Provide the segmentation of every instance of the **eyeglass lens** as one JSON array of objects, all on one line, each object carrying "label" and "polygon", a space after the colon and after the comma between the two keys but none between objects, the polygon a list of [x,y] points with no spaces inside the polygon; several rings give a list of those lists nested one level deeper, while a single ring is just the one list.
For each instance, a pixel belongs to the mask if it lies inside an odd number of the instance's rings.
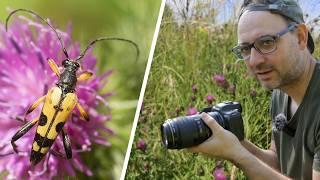
[{"label": "eyeglass lens", "polygon": [[241,58],[246,59],[247,59],[250,57],[251,53],[251,50],[253,46],[259,53],[265,54],[273,52],[276,48],[276,38],[273,36],[264,36],[262,37],[261,37],[254,42],[253,45],[243,45],[239,46],[239,52],[241,56]]}]

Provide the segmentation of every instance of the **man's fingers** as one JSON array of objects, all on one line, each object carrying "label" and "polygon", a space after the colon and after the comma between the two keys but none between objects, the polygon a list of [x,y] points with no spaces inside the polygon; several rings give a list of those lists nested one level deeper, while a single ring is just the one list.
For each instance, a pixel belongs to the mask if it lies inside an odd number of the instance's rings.
[{"label": "man's fingers", "polygon": [[208,125],[210,129],[214,131],[218,131],[221,130],[222,127],[217,123],[218,122],[206,113],[202,112],[204,113],[201,113],[201,117],[204,122]]},{"label": "man's fingers", "polygon": [[198,146],[194,146],[187,149],[190,151],[195,153],[198,152],[199,152]]},{"label": "man's fingers", "polygon": [[188,150],[195,153],[202,152],[203,152],[204,148],[205,149],[207,142],[206,141],[198,145],[194,146],[188,148]]},{"label": "man's fingers", "polygon": [[[201,113],[201,118],[204,122],[213,132],[213,137],[216,132],[222,132],[220,131],[224,129],[216,122],[216,120],[206,113],[202,112],[204,113]],[[210,139],[207,140],[198,145],[188,148],[189,151],[194,152],[203,152],[209,154],[210,154],[208,150],[208,146],[214,146],[215,142],[214,140]]]}]

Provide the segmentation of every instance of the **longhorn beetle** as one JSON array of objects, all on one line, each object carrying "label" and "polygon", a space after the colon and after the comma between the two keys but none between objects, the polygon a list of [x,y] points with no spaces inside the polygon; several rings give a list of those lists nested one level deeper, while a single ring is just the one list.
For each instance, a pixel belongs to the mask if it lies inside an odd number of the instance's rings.
[{"label": "longhorn beetle", "polygon": [[33,11],[25,9],[18,9],[11,12],[6,19],[6,23],[5,28],[7,33],[8,29],[8,23],[11,16],[19,11],[23,11],[31,14],[37,17],[52,29],[56,35],[61,45],[61,47],[66,59],[62,61],[63,71],[62,73],[53,59],[48,58],[48,63],[50,67],[59,79],[55,86],[50,89],[47,94],[41,97],[29,107],[24,117],[24,121],[26,121],[26,116],[30,113],[44,101],[40,116],[24,124],[14,135],[11,140],[11,142],[13,149],[17,154],[18,151],[15,142],[16,141],[30,130],[34,125],[38,123],[36,132],[32,146],[30,157],[30,161],[33,166],[39,163],[49,150],[59,133],[61,132],[65,152],[68,159],[72,158],[72,151],[69,137],[64,130],[63,127],[71,111],[76,107],[79,111],[81,116],[87,121],[89,121],[89,116],[82,106],[79,104],[75,90],[77,81],[84,81],[89,79],[94,74],[86,71],[77,77],[76,73],[80,66],[80,61],[84,56],[89,48],[93,46],[97,42],[111,40],[123,41],[132,44],[136,49],[137,52],[136,61],[139,55],[139,49],[136,43],[130,40],[121,38],[111,37],[103,37],[93,40],[79,56],[74,59],[70,59],[66,49],[60,36],[56,30],[51,26],[49,22]]}]

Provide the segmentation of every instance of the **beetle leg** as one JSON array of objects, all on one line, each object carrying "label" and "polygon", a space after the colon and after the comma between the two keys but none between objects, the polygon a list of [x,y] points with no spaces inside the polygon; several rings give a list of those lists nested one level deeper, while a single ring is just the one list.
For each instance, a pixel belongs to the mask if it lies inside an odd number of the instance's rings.
[{"label": "beetle leg", "polygon": [[64,132],[64,129],[62,129],[62,135],[64,147],[67,159],[71,159],[72,157],[72,152],[71,143],[68,135],[66,135],[68,134]]},{"label": "beetle leg", "polygon": [[25,134],[38,122],[39,118],[35,118],[34,120],[30,121],[27,123],[15,133],[16,134],[12,137],[11,142],[13,149],[16,153],[18,152],[17,147],[15,143],[16,139],[17,140]]},{"label": "beetle leg", "polygon": [[[54,155],[54,156],[66,159],[68,158],[62,153],[58,151],[51,149],[50,152],[50,154]],[[83,152],[87,152],[91,150],[92,149],[88,148],[86,149],[79,149],[73,150],[73,152],[82,153]],[[1,158],[1,154],[0,156]]]},{"label": "beetle leg", "polygon": [[65,155],[62,153],[58,151],[52,150],[54,149],[50,150],[50,153],[54,155],[55,156],[66,159],[71,159],[72,157],[72,151],[71,144],[70,140],[68,136],[64,131],[62,128],[62,132],[61,136],[62,134],[63,143],[65,151]]},{"label": "beetle leg", "polygon": [[32,112],[35,108],[39,106],[40,103],[44,101],[46,96],[43,96],[41,97],[29,107],[25,115],[25,116]]},{"label": "beetle leg", "polygon": [[87,80],[92,77],[93,73],[87,71],[83,73],[77,78],[77,81],[83,81]]},{"label": "beetle leg", "polygon": [[57,65],[54,61],[53,59],[48,59],[48,62],[50,67],[58,77],[60,77],[60,73],[59,69]]},{"label": "beetle leg", "polygon": [[88,114],[80,104],[81,103],[77,103],[77,107],[82,117],[87,121],[91,120],[89,119],[89,115]]},{"label": "beetle leg", "polygon": [[60,152],[52,149],[50,150],[50,154],[54,155],[54,156],[66,159],[66,156]]}]

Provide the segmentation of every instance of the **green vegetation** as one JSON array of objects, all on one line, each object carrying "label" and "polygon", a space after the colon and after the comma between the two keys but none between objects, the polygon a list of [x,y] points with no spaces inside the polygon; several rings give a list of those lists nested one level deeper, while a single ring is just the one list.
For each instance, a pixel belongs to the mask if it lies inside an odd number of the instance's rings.
[{"label": "green vegetation", "polygon": [[[237,43],[236,30],[236,25],[232,22],[222,25],[201,23],[202,18],[197,21],[186,21],[179,26],[174,20],[172,12],[166,7],[161,26],[147,85],[142,109],[138,124],[127,170],[126,179],[213,179],[212,173],[217,164],[217,160],[183,150],[165,150],[161,144],[160,126],[166,119],[186,115],[189,107],[196,107],[199,111],[203,108],[209,106],[206,95],[214,95],[216,103],[228,100],[242,103],[246,138],[261,148],[268,148],[271,138],[271,123],[269,115],[270,92],[265,90],[253,79],[247,75],[244,63],[236,60],[230,50]],[[246,179],[243,172],[227,161],[221,161],[229,179]],[[213,79],[213,75],[223,75],[228,83],[226,87],[222,87]],[[145,141],[146,147],[140,145],[141,140]],[[315,54],[319,55],[319,48]]]}]

